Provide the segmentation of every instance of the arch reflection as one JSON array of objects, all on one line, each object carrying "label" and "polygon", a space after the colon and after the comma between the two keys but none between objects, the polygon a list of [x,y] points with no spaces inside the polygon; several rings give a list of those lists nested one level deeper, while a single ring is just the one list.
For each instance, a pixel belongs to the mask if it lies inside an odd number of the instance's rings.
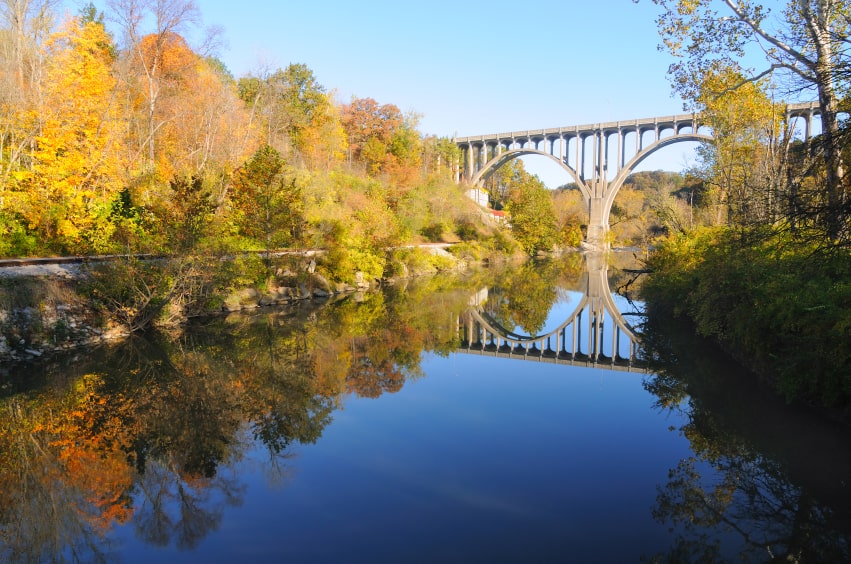
[{"label": "arch reflection", "polygon": [[490,292],[486,287],[472,296],[470,306],[458,319],[461,352],[611,369],[647,373],[646,363],[641,353],[640,340],[635,327],[619,309],[609,286],[608,264],[604,253],[587,253],[584,257],[584,269],[579,287],[582,294],[571,314],[554,329],[542,334],[522,334],[506,327],[485,308]]}]

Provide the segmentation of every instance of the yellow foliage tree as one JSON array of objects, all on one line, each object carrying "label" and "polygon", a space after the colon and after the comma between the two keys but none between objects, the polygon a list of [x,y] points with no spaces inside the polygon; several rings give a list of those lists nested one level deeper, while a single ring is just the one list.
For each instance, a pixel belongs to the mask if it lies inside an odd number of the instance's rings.
[{"label": "yellow foliage tree", "polygon": [[342,163],[345,159],[348,146],[346,134],[341,122],[339,108],[331,102],[328,96],[324,92],[321,96],[322,102],[315,111],[309,123],[299,131],[299,143],[302,155],[310,168],[331,170],[335,165]]},{"label": "yellow foliage tree", "polygon": [[32,168],[21,175],[24,189],[22,212],[31,226],[46,238],[55,238],[66,252],[98,252],[106,249],[112,229],[107,218],[109,204],[123,184],[123,167],[116,143],[120,129],[115,92],[116,80],[112,74],[111,38],[100,23],[70,19],[46,44],[46,63],[43,102],[37,111],[36,119],[42,123],[32,156]]},{"label": "yellow foliage tree", "polygon": [[712,189],[716,207],[715,223],[741,224],[768,220],[771,215],[771,207],[776,200],[773,192],[775,187],[765,183],[772,178],[770,148],[779,135],[779,129],[783,122],[781,108],[772,104],[759,82],[746,82],[739,71],[732,67],[718,67],[705,76],[700,86],[698,101],[707,124],[712,128],[715,141],[700,152],[708,173],[705,180]]}]

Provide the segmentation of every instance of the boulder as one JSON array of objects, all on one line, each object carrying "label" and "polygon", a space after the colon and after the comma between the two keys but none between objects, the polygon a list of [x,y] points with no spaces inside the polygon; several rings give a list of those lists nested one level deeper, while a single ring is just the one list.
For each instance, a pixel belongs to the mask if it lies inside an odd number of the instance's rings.
[{"label": "boulder", "polygon": [[349,293],[355,291],[355,288],[345,283],[339,282],[334,285],[334,292],[339,294],[344,293]]},{"label": "boulder", "polygon": [[329,283],[325,277],[320,274],[312,274],[312,280],[314,287],[321,289],[326,292],[330,294],[332,291]]},{"label": "boulder", "polygon": [[241,309],[248,309],[258,307],[262,295],[255,288],[246,288],[235,292],[228,297],[224,302],[223,309],[230,311],[237,311]]},{"label": "boulder", "polygon": [[368,289],[370,285],[368,281],[366,281],[364,273],[358,270],[355,275],[355,285],[358,290]]}]

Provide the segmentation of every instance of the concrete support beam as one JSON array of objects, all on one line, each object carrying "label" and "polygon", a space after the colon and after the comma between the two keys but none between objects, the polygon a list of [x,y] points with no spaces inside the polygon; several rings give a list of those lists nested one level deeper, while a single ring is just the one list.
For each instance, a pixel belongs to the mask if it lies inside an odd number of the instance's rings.
[{"label": "concrete support beam", "polygon": [[601,249],[608,248],[607,236],[608,232],[608,226],[604,219],[604,198],[601,196],[597,196],[597,189],[595,186],[594,191],[595,196],[590,199],[588,203],[588,214],[589,220],[587,226],[586,241],[589,246]]}]

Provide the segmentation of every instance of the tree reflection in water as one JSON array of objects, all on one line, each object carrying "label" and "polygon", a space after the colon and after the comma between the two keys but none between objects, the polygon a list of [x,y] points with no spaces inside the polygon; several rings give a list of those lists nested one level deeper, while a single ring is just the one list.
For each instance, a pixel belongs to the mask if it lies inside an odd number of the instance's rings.
[{"label": "tree reflection in water", "polygon": [[543,329],[549,313],[553,306],[567,288],[574,289],[584,270],[583,256],[579,254],[569,254],[561,260],[529,263],[513,270],[500,280],[497,286],[489,290],[485,311],[501,326],[512,331],[516,329],[535,337]]},{"label": "tree reflection in water", "polygon": [[772,561],[827,562],[851,561],[851,461],[847,431],[801,409],[786,405],[708,343],[692,336],[690,328],[651,317],[644,331],[644,346],[657,374],[646,381],[644,386],[657,397],[658,409],[684,412],[688,422],[678,430],[689,441],[694,454],[669,471],[668,483],[660,487],[652,516],[660,522],[669,523],[677,538],[668,553],[655,555],[652,561]]},{"label": "tree reflection in water", "polygon": [[371,397],[400,390],[408,378],[420,376],[420,360],[424,350],[445,354],[455,349],[458,334],[454,321],[466,306],[472,289],[490,283],[491,271],[457,280],[435,279],[405,285],[320,308],[307,306],[206,320],[176,338],[155,335],[134,339],[117,347],[91,351],[86,360],[70,363],[58,358],[38,365],[43,375],[10,376],[9,382],[41,381],[51,383],[38,389],[9,394],[0,404],[0,561],[102,560],[110,556],[109,532],[116,524],[131,523],[139,538],[152,545],[191,549],[220,525],[226,507],[240,505],[245,488],[236,471],[248,450],[262,444],[268,454],[268,477],[276,483],[286,479],[286,460],[293,445],[317,442],[345,393]]}]

